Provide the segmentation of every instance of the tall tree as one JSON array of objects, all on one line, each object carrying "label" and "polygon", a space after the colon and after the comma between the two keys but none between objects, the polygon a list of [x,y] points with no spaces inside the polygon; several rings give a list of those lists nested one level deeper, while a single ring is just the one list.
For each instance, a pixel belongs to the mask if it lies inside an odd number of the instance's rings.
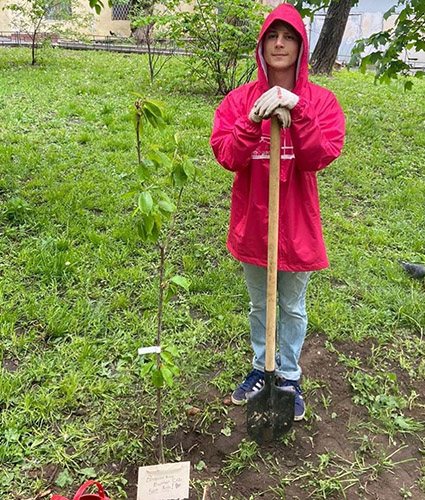
[{"label": "tall tree", "polygon": [[161,45],[161,39],[168,39],[171,34],[171,24],[174,19],[173,14],[170,15],[170,8],[173,13],[177,5],[171,0],[132,0],[132,8],[130,12],[132,34],[138,44],[146,47],[148,58],[150,81],[152,82],[162,69],[166,63],[175,53],[175,46],[168,47],[166,52]]},{"label": "tall tree", "polygon": [[[375,78],[378,82],[388,83],[399,75],[420,77],[424,77],[424,71],[418,71],[411,68],[409,62],[404,60],[403,54],[406,49],[417,51],[425,51],[425,0],[399,0],[384,15],[385,20],[398,11],[394,26],[374,34],[367,39],[358,41],[353,51],[352,64],[361,63],[361,70],[365,72],[367,65],[374,65],[376,69]],[[405,79],[405,88],[409,89],[413,84],[412,79]],[[365,56],[363,54],[366,47],[372,48],[372,52]]]},{"label": "tall tree", "polygon": [[72,35],[77,36],[79,30],[87,28],[92,20],[92,14],[84,14],[79,0],[10,0],[3,8],[3,10],[9,10],[13,15],[11,19],[11,25],[16,31],[27,34],[31,41],[32,65],[36,64],[36,50],[39,44],[47,36],[54,35]]},{"label": "tall tree", "polygon": [[312,74],[331,74],[333,66],[337,57],[339,48],[341,43],[352,5],[354,0],[333,0],[330,4],[326,14],[325,20],[316,45],[310,60]]},{"label": "tall tree", "polygon": [[254,59],[250,56],[255,50],[258,34],[264,21],[264,14],[271,9],[263,4],[249,0],[187,0],[180,5],[186,8],[179,8],[176,16],[172,22],[173,38],[194,56],[187,59],[191,74],[201,79],[213,90],[220,94],[226,94],[236,87],[250,80],[256,66]]}]

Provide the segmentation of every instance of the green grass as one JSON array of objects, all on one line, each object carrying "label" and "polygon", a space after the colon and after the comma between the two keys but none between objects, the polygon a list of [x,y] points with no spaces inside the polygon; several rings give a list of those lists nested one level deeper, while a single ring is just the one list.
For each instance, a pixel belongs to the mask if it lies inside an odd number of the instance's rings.
[{"label": "green grass", "polygon": [[[0,373],[0,497],[27,499],[43,490],[57,465],[62,490],[95,475],[105,481],[116,499],[125,498],[126,481],[123,473],[116,474],[110,464],[150,464],[154,459],[153,443],[156,435],[154,415],[155,395],[151,386],[138,378],[137,348],[154,344],[156,323],[156,249],[137,240],[132,213],[135,201],[121,196],[135,186],[136,149],[130,110],[134,91],[165,101],[167,122],[181,134],[183,152],[194,158],[203,173],[196,186],[185,192],[172,251],[172,266],[192,281],[191,293],[182,295],[165,310],[165,338],[179,349],[180,377],[168,392],[163,409],[167,435],[186,425],[183,402],[198,393],[207,376],[224,397],[249,367],[247,296],[239,264],[228,255],[225,246],[232,175],[216,164],[208,144],[213,114],[220,99],[207,95],[201,85],[186,77],[186,68],[175,60],[163,70],[153,87],[149,86],[147,63],[143,56],[47,50],[36,67],[30,67],[28,50],[1,49],[0,62],[0,348],[4,368]],[[349,339],[357,343],[371,337],[377,349],[371,362],[372,378],[362,385],[351,362],[345,366],[356,393],[355,404],[369,405],[377,431],[393,436],[404,431],[393,424],[411,394],[401,394],[396,381],[385,379],[386,363],[395,364],[413,380],[425,380],[423,330],[425,326],[424,283],[410,280],[399,267],[396,260],[425,261],[425,132],[424,83],[418,81],[411,92],[403,93],[401,84],[375,86],[371,77],[343,71],[333,79],[316,79],[336,93],[347,115],[347,139],[343,156],[319,176],[323,224],[331,267],[313,276],[308,296],[309,332],[324,332],[330,341]],[[341,489],[326,471],[329,464],[308,464],[308,471],[323,473],[323,482],[312,485],[310,490],[323,494]],[[235,454],[226,461],[227,472],[247,464]],[[151,131],[149,141],[161,143],[160,133]],[[205,430],[218,410],[211,409],[211,418],[205,418]],[[381,386],[388,400],[375,398]],[[374,399],[365,401],[368,390]]]}]

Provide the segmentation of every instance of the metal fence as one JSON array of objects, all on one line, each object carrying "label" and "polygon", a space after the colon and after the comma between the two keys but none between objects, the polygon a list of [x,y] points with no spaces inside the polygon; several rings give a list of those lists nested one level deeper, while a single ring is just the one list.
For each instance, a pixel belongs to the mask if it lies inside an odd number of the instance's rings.
[{"label": "metal fence", "polygon": [[[39,46],[47,42],[53,47],[58,47],[66,49],[81,50],[98,50],[128,53],[147,53],[149,50],[154,53],[169,55],[191,55],[190,49],[184,47],[189,45],[187,38],[177,45],[174,41],[167,39],[155,39],[149,48],[146,44],[137,44],[134,38],[130,37],[112,36],[87,36],[80,40],[63,38],[56,34],[41,33],[36,36],[36,45]],[[33,41],[31,35],[27,33],[17,32],[0,32],[0,46],[9,46],[13,47],[24,46],[31,46]]]},{"label": "metal fence", "polygon": [[[191,55],[190,44],[191,39],[184,39],[178,44],[171,40],[167,39],[157,39],[152,42],[150,48],[144,43],[138,45],[134,38],[111,35],[112,36],[100,36],[96,35],[88,36],[80,40],[63,38],[56,34],[41,33],[36,36],[36,45],[39,46],[47,42],[52,46],[66,49],[79,50],[98,50],[128,53],[137,53],[141,54],[150,52],[158,54],[169,55]],[[0,31],[0,46],[8,46],[15,47],[32,45],[32,37],[28,33]],[[425,70],[425,60],[423,56],[419,57],[406,50],[401,58],[410,66],[412,73]],[[349,57],[341,57],[340,60],[346,61]]]}]

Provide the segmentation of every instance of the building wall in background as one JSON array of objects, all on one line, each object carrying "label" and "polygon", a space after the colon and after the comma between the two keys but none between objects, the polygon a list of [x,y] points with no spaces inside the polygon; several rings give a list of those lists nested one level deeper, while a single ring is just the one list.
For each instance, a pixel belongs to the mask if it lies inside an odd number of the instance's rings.
[{"label": "building wall in background", "polygon": [[5,5],[5,1],[0,0],[0,31],[5,30],[7,29],[4,27],[9,27],[10,25],[9,15],[9,11],[5,10],[3,10],[3,6]]},{"label": "building wall in background", "polygon": [[[374,32],[393,26],[396,16],[392,16],[387,20],[383,20],[383,14],[394,4],[395,0],[360,0],[358,5],[352,8],[347,25],[339,51],[338,58],[341,62],[347,62],[350,57],[351,50],[356,40],[370,36]],[[115,19],[117,13],[110,8],[105,6],[100,15],[96,15],[92,9],[90,9],[88,0],[82,0],[82,8],[88,13],[94,13],[93,20],[90,26],[89,31],[85,30],[87,34],[102,38],[113,36],[120,37],[127,37],[131,35],[130,21],[125,19]],[[304,20],[309,38],[309,50],[311,55],[317,42],[325,17],[325,11],[316,14],[312,22],[308,19]],[[15,31],[11,22],[12,13],[1,8],[6,4],[6,0],[0,0],[0,32],[10,32]],[[404,60],[415,59],[420,63],[425,63],[425,52],[406,51],[403,55]],[[261,0],[264,4],[275,6],[281,4],[282,0]],[[125,10],[124,5],[121,11],[117,17],[125,17]]]},{"label": "building wall in background", "polygon": [[128,37],[131,33],[130,25],[130,21],[123,19],[119,20],[113,19],[113,11],[110,7],[106,7],[101,11],[100,15],[95,15],[94,22],[92,28],[92,34],[98,36],[110,36],[111,32],[118,36]]},{"label": "building wall in background", "polygon": [[[94,10],[89,7],[89,0],[81,0],[81,12],[84,14],[93,14],[93,21],[88,29],[81,30],[86,34],[104,37],[111,36],[111,32],[115,33],[118,36],[129,36],[131,32],[129,20],[112,20],[112,9],[106,6],[102,11],[100,15],[95,14]],[[7,4],[6,0],[0,0],[0,32],[4,34],[7,33],[19,31],[19,23],[15,14],[7,10],[3,10],[3,7]]]}]

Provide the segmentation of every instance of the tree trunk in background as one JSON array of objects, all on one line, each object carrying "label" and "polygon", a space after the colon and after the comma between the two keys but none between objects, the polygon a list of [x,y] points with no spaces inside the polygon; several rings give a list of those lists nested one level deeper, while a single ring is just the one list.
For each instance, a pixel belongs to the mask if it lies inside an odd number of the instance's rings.
[{"label": "tree trunk in background", "polygon": [[318,41],[310,60],[312,74],[331,74],[333,66],[337,57],[339,47],[341,43],[351,8],[352,0],[333,0],[329,6],[322,29],[320,33]]},{"label": "tree trunk in background", "polygon": [[[156,1],[146,0],[131,0],[131,13],[137,12],[140,14],[142,13],[147,16],[151,16],[153,14],[155,6]],[[138,45],[147,44],[147,39],[150,35],[153,27],[153,23],[145,26],[141,26],[137,28],[131,28],[132,35],[135,39]]]}]

